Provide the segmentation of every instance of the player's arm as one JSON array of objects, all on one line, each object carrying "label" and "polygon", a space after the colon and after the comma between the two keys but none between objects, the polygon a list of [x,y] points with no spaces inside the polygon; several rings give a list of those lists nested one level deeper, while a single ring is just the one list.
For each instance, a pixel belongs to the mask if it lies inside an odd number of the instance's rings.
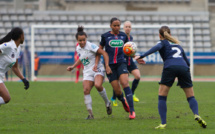
[{"label": "player's arm", "polygon": [[27,81],[21,73],[18,67],[18,60],[17,58],[16,62],[12,68],[13,72],[22,80],[25,86],[24,88],[27,89],[29,88],[29,84],[28,79]]},{"label": "player's arm", "polygon": [[113,73],[112,72],[109,66],[109,56],[108,55],[103,49],[99,48],[97,51],[97,54],[101,55],[99,56],[103,55],[105,63],[105,67],[107,74]]},{"label": "player's arm", "polygon": [[183,50],[182,54],[185,61],[190,68],[190,64],[184,51]]},{"label": "player's arm", "polygon": [[[93,68],[93,71],[97,72],[98,70],[97,71],[97,66],[100,60],[101,56],[102,55],[97,52],[96,55],[95,60],[95,64]],[[99,45],[99,49],[103,50],[103,46]],[[109,60],[108,59],[108,61],[109,61]]]},{"label": "player's arm", "polygon": [[76,67],[81,64],[81,60],[79,58],[72,66],[68,66],[67,69],[67,71],[71,71]]}]

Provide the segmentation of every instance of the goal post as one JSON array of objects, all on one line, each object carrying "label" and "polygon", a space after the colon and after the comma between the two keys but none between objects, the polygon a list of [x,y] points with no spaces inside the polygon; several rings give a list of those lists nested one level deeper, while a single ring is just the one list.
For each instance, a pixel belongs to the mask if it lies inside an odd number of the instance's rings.
[{"label": "goal post", "polygon": [[[76,25],[32,25],[31,28],[31,80],[34,81],[35,74],[34,71],[34,61],[35,43],[35,30],[40,29],[74,29],[76,30],[78,26]],[[166,25],[171,29],[179,29],[184,28],[189,29],[189,52],[190,66],[190,70],[192,79],[193,79],[194,73],[194,69],[193,52],[193,25],[191,24],[188,24],[184,25]],[[132,29],[158,29],[163,25],[137,25],[133,24],[132,27]],[[107,25],[106,25],[84,25],[84,28],[87,29],[107,29],[111,27]],[[99,36],[101,36],[100,34]],[[157,33],[158,35],[158,32]],[[180,38],[179,39],[180,41]]]}]

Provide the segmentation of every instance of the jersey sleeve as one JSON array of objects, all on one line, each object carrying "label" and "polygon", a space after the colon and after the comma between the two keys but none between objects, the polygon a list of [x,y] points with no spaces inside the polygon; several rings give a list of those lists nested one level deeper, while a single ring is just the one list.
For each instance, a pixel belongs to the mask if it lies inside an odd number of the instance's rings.
[{"label": "jersey sleeve", "polygon": [[10,45],[6,43],[0,45],[0,49],[2,54],[6,53],[7,50],[10,49]]},{"label": "jersey sleeve", "polygon": [[103,35],[101,35],[101,39],[100,44],[101,46],[105,46],[106,42],[105,41],[105,36]]},{"label": "jersey sleeve", "polygon": [[163,43],[159,41],[157,44],[158,45],[156,45],[142,55],[141,54],[140,58],[143,58],[159,50],[163,47]]},{"label": "jersey sleeve", "polygon": [[95,54],[99,48],[98,46],[94,44],[90,44],[90,51],[94,52]]}]

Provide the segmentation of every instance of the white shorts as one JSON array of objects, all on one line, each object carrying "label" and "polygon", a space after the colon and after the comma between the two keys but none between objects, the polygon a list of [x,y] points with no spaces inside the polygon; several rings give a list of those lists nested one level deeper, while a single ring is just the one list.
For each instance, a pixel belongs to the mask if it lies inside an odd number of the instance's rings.
[{"label": "white shorts", "polygon": [[0,83],[4,83],[4,80],[5,74],[0,74]]},{"label": "white shorts", "polygon": [[98,68],[98,72],[94,72],[93,70],[89,70],[83,73],[83,80],[85,80],[94,81],[97,74],[98,75],[103,75],[101,76],[105,77],[105,72],[104,68],[100,68],[99,70]]}]

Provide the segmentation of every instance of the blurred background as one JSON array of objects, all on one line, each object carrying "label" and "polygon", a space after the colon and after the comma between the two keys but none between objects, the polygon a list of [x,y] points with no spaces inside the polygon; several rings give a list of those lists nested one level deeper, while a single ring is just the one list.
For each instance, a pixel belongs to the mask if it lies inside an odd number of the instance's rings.
[{"label": "blurred background", "polygon": [[[182,25],[191,24],[193,25],[194,53],[194,75],[196,79],[200,78],[204,80],[211,80],[215,78],[215,0],[0,0],[0,38],[4,37],[13,27],[19,27],[23,28],[25,35],[25,41],[22,46],[22,50],[19,61],[21,70],[29,80],[31,77],[31,54],[34,53],[36,56],[34,63],[36,64],[35,68],[38,74],[34,80],[43,81],[43,80],[60,81],[70,80],[75,81],[75,70],[71,73],[66,71],[66,67],[74,63],[76,43],[75,35],[76,33],[76,28],[54,28],[55,25],[75,26],[82,25],[84,26],[91,25],[95,26],[103,24],[104,28],[85,28],[85,31],[88,35],[88,40],[98,45],[102,34],[110,30],[109,26],[111,17],[117,17],[123,22],[128,20],[132,22],[132,26],[139,25]],[[138,48],[138,52],[139,54],[143,53],[156,44],[159,39],[158,36],[158,29],[150,28],[133,28],[131,33]],[[138,65],[143,79],[145,80],[152,80],[160,77],[162,69],[162,61],[160,58],[159,54],[156,53],[146,58],[147,64],[145,65]],[[189,28],[172,28],[172,35],[176,37],[183,42],[182,45],[189,58],[190,36]],[[31,25],[38,25],[53,26],[53,28],[37,28],[33,34],[35,39],[34,42],[35,48],[33,53],[31,50]],[[8,73],[8,80],[18,80],[10,70]],[[123,27],[120,28],[123,32]]]}]

